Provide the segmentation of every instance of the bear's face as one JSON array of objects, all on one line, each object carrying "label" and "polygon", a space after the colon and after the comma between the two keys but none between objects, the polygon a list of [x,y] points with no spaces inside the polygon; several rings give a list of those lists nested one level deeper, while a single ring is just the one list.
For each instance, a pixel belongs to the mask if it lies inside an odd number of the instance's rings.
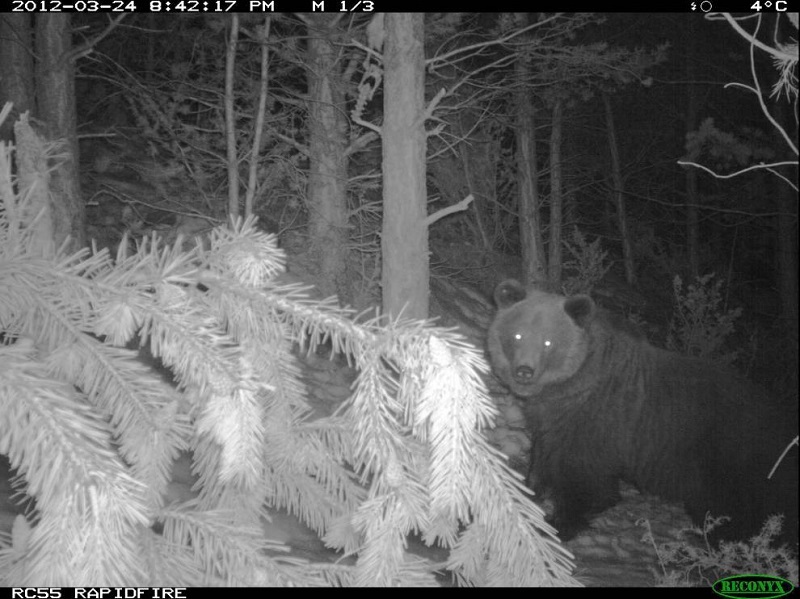
[{"label": "bear's face", "polygon": [[595,303],[587,296],[564,297],[535,290],[527,290],[514,280],[508,280],[500,284],[494,294],[499,310],[488,332],[488,347],[496,374],[516,395],[527,398],[537,396],[546,386],[568,380],[579,370],[589,352],[589,337],[586,327],[595,313]]}]

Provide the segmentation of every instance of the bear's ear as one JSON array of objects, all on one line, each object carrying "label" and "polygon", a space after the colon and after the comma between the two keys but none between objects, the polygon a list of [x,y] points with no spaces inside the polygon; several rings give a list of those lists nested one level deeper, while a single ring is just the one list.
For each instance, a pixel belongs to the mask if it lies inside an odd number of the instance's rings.
[{"label": "bear's ear", "polygon": [[497,307],[502,309],[519,302],[525,299],[527,295],[525,288],[515,279],[507,279],[499,284],[496,288],[494,294],[494,299]]},{"label": "bear's ear", "polygon": [[583,328],[591,321],[594,315],[596,308],[594,301],[588,295],[577,295],[564,300],[563,308],[567,315],[579,326]]}]

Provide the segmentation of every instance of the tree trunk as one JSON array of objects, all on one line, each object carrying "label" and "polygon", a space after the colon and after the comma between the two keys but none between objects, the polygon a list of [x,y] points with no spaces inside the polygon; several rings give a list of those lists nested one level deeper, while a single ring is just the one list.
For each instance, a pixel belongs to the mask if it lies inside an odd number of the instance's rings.
[{"label": "tree trunk", "polygon": [[778,204],[778,263],[779,267],[778,280],[782,311],[781,320],[785,322],[786,348],[786,370],[788,378],[786,389],[796,392],[798,387],[798,269],[797,210],[797,194],[783,181],[776,178],[773,183],[778,187],[776,193]]},{"label": "tree trunk", "polygon": [[607,94],[602,95],[605,110],[612,170],[612,179],[614,187],[614,195],[617,214],[618,227],[621,238],[623,260],[626,282],[631,286],[635,285],[636,280],[632,249],[626,211],[624,185],[621,174],[621,167],[612,109],[610,100]]},{"label": "tree trunk", "polygon": [[255,132],[249,157],[248,172],[248,181],[245,202],[245,217],[248,218],[253,215],[254,201],[256,193],[259,168],[261,154],[260,152],[267,109],[267,102],[269,87],[269,40],[272,18],[269,14],[264,17],[263,26],[256,28],[257,32],[256,38],[261,46],[260,81],[259,85],[257,109],[255,117]]},{"label": "tree trunk", "polygon": [[[472,209],[475,217],[475,225],[484,255],[488,257],[492,249],[492,244],[487,229],[488,219],[486,215],[487,206],[494,201],[497,143],[492,140],[485,125],[475,126],[473,111],[466,111],[459,120],[460,133],[466,140],[459,145],[458,152],[460,158],[465,180],[469,193],[473,195]],[[467,142],[468,131],[474,131]]]},{"label": "tree trunk", "polygon": [[[535,110],[531,93],[522,83],[531,80],[530,61],[521,55],[515,63],[516,80],[520,82],[519,89],[515,94],[515,105],[519,126],[515,128],[518,168],[519,218],[521,250],[523,265],[523,284],[547,281],[546,264],[539,209],[540,202],[538,184],[538,172],[536,151]],[[516,18],[519,25],[524,26],[527,22],[527,13],[517,13]]]},{"label": "tree trunk", "polygon": [[53,201],[50,192],[50,169],[48,163],[47,141],[35,133],[30,124],[29,114],[23,113],[14,124],[14,138],[16,150],[14,158],[18,191],[16,198],[6,197],[4,201],[17,203],[14,219],[25,228],[25,234],[31,236],[29,248],[33,253],[44,256],[52,256],[55,252],[55,215],[52,205]]},{"label": "tree trunk", "polygon": [[71,45],[70,15],[63,13],[40,13],[35,16],[36,26],[36,46],[38,62],[36,66],[36,84],[38,117],[46,123],[48,137],[53,140],[64,140],[62,159],[54,165],[50,188],[53,205],[55,243],[58,248],[69,235],[71,240],[68,249],[75,250],[86,245],[85,220],[85,208],[79,185],[79,158],[76,125],[74,58],[70,55]]},{"label": "tree trunk", "polygon": [[34,76],[32,35],[32,15],[25,13],[0,14],[0,96],[3,102],[10,101],[14,103],[14,110],[7,118],[0,131],[0,139],[9,140],[13,138],[13,125],[19,114],[32,110],[34,106]]},{"label": "tree trunk", "polygon": [[422,319],[428,316],[429,288],[428,231],[426,222],[426,135],[424,127],[424,13],[387,13],[385,17],[386,41],[384,47],[384,66],[385,70],[383,142],[383,178],[382,279],[384,312],[397,317],[401,313],[408,318]]},{"label": "tree trunk", "polygon": [[[798,217],[796,192],[784,181],[777,177],[772,177],[778,209],[778,242],[777,246],[778,260],[778,285],[782,310],[781,319],[785,337],[785,370],[788,378],[784,383],[788,394],[796,394],[798,386],[798,245],[797,227]],[[797,126],[790,108],[782,99],[775,104],[774,113],[777,121],[787,132],[792,139],[797,139]],[[779,134],[775,131],[775,148],[784,148],[779,159],[795,161],[798,157],[787,150],[785,142]],[[793,183],[797,184],[796,177]]]},{"label": "tree trunk", "polygon": [[225,69],[225,91],[224,96],[228,186],[228,217],[235,220],[239,218],[240,213],[239,206],[239,166],[235,124],[236,120],[235,113],[235,93],[234,89],[235,71],[235,59],[238,42],[239,24],[238,14],[233,12],[228,40],[226,46]]},{"label": "tree trunk", "polygon": [[563,196],[562,189],[562,170],[561,166],[563,121],[563,103],[561,99],[557,100],[553,109],[552,126],[550,146],[550,175],[551,185],[550,208],[550,238],[548,278],[552,289],[559,289],[561,285],[562,265]]},{"label": "tree trunk", "polygon": [[343,303],[350,299],[351,291],[346,279],[348,231],[348,218],[346,188],[347,181],[346,138],[347,124],[345,118],[346,112],[337,59],[341,51],[334,45],[335,23],[329,14],[307,14],[304,18],[309,27],[308,54],[309,122],[309,151],[310,159],[308,193],[310,212],[311,254],[320,268],[319,287],[325,295],[337,294]]}]

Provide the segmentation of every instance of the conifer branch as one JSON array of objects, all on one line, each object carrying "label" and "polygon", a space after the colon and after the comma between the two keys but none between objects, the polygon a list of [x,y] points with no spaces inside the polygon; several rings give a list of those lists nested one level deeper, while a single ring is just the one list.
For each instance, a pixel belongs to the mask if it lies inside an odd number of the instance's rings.
[{"label": "conifer branch", "polygon": [[[380,317],[357,322],[352,311],[308,298],[300,288],[278,283],[286,261],[273,236],[258,232],[252,219],[214,230],[208,242],[184,252],[181,240],[164,247],[156,236],[142,240],[134,252],[42,256],[26,231],[31,223],[12,187],[0,185],[0,200],[13,206],[0,213],[0,449],[22,476],[22,489],[37,501],[34,516],[16,526],[13,541],[0,539],[0,580],[10,586],[230,584],[433,584],[437,564],[406,552],[409,533],[452,549],[446,568],[466,584],[571,584],[571,556],[560,546],[517,475],[481,435],[497,415],[478,373],[488,371],[482,355],[453,332],[437,329],[424,322],[389,321]],[[310,408],[294,348],[313,350],[324,338],[358,370],[351,397],[331,416],[321,417]],[[310,564],[286,554],[286,547],[263,534],[261,525],[277,508],[290,512],[323,537],[327,545],[358,555],[355,565]],[[191,449],[196,497],[187,502],[164,505],[174,459]],[[167,380],[130,347],[143,346]]]}]

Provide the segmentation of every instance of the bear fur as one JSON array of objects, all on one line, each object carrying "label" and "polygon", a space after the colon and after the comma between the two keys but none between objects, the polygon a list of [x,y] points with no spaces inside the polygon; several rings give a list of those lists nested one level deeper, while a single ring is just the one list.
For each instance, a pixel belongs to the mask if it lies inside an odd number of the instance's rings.
[{"label": "bear fur", "polygon": [[525,400],[525,412],[532,439],[529,485],[555,505],[551,519],[563,538],[568,538],[587,525],[587,518],[615,504],[619,498],[619,480],[629,482],[642,491],[683,503],[692,519],[701,527],[708,511],[712,516],[730,516],[732,521],[716,530],[720,538],[744,538],[758,532],[768,514],[785,513],[784,529],[795,542],[797,537],[797,449],[793,447],[778,469],[778,479],[766,479],[773,465],[797,432],[797,415],[773,403],[758,387],[713,363],[662,350],[650,345],[635,326],[598,308],[589,296],[580,295],[568,298],[523,287],[516,280],[503,281],[494,292],[499,310],[488,332],[488,348],[495,373],[519,397]]}]

